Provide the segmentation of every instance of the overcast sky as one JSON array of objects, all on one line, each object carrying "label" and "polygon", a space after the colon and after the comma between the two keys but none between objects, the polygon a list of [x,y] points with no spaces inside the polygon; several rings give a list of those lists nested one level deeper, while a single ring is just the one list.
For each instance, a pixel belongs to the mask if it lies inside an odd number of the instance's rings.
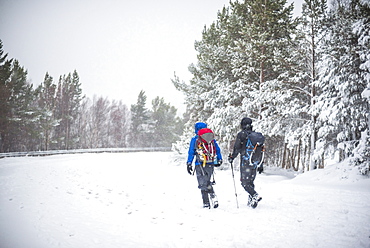
[{"label": "overcast sky", "polygon": [[[168,0],[144,0],[138,1],[122,0],[0,0],[0,38],[3,42],[3,48],[10,58],[16,58],[28,71],[28,78],[35,86],[42,82],[47,71],[54,79],[57,84],[60,75],[68,74],[76,69],[80,77],[83,93],[90,98],[94,95],[106,97],[111,100],[121,100],[128,106],[135,103],[140,90],[144,90],[148,98],[147,107],[151,108],[151,100],[157,96],[164,97],[165,101],[178,108],[180,112],[184,112],[183,95],[175,89],[171,81],[175,71],[181,80],[187,81],[192,77],[187,68],[190,64],[196,62],[196,52],[194,48],[194,40],[201,40],[201,35],[204,25],[208,25],[217,19],[217,11],[229,5],[229,0],[188,0],[184,1]],[[295,5],[300,8],[303,0],[299,0]]]}]

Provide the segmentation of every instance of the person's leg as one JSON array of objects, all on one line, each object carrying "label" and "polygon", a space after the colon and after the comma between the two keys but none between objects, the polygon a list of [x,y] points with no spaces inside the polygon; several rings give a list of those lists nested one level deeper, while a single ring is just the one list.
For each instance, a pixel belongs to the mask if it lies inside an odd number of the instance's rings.
[{"label": "person's leg", "polygon": [[209,202],[208,189],[209,191],[208,184],[208,176],[203,166],[202,165],[198,165],[194,167],[196,168],[195,169],[198,183],[198,187],[201,191],[202,199],[204,208],[209,208],[210,206]]},{"label": "person's leg", "polygon": [[210,207],[209,198],[210,196],[213,204],[213,207],[218,207],[218,201],[213,189],[211,181],[210,182],[213,172],[214,169],[212,165],[207,165],[204,167],[200,165],[197,165],[195,169],[196,171],[198,183],[198,187],[201,191],[203,203],[204,208],[205,207]]},{"label": "person's leg", "polygon": [[256,192],[254,188],[254,182],[256,175],[256,169],[252,168],[254,167],[246,166],[241,166],[240,170],[241,174],[241,184],[244,189],[248,192],[250,196],[252,196],[256,194]]},{"label": "person's leg", "polygon": [[243,166],[241,170],[241,183],[244,189],[249,193],[248,200],[248,206],[255,208],[257,207],[259,201],[263,200],[262,199],[255,190],[254,181],[256,177],[257,170],[255,168],[247,166]]},{"label": "person's leg", "polygon": [[204,168],[204,170],[207,175],[207,191],[209,194],[209,195],[213,208],[217,208],[219,206],[217,197],[214,190],[213,185],[212,187],[213,183],[211,181],[212,176],[214,172],[214,166],[212,165],[206,165]]},{"label": "person's leg", "polygon": [[201,190],[201,192],[203,203],[203,207],[206,208],[210,208],[210,206],[208,192],[204,190]]}]

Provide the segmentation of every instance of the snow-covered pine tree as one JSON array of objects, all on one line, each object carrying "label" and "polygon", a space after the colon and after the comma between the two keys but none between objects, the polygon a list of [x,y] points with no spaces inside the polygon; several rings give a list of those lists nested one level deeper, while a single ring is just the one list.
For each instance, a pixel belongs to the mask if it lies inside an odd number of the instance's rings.
[{"label": "snow-covered pine tree", "polygon": [[310,121],[305,124],[306,128],[303,129],[309,129],[310,140],[309,138],[310,143],[309,162],[307,169],[314,169],[320,166],[317,159],[314,159],[314,154],[316,146],[318,128],[317,125],[317,112],[315,111],[316,105],[316,98],[320,91],[316,86],[316,82],[318,73],[318,63],[322,56],[320,52],[319,42],[322,38],[324,34],[324,30],[323,29],[325,21],[325,16],[327,9],[327,4],[326,0],[305,0],[302,6],[301,29],[305,36],[304,43],[302,43],[306,50],[306,61],[305,65],[307,70],[308,78],[307,84],[309,85],[308,91],[310,92],[310,97],[309,104],[310,108],[308,112],[310,115]]},{"label": "snow-covered pine tree", "polygon": [[[191,65],[190,70],[194,76],[189,85],[182,83],[177,79],[174,85],[186,94],[188,107],[191,117],[187,125],[188,129],[198,120],[206,121],[220,137],[226,147],[230,147],[228,141],[234,139],[239,127],[240,119],[246,115],[255,119],[255,128],[259,129],[271,137],[281,135],[279,139],[284,141],[286,123],[291,123],[286,116],[282,116],[282,112],[291,113],[290,105],[298,109],[292,100],[293,94],[286,94],[286,88],[291,85],[283,83],[296,68],[291,68],[291,56],[294,45],[291,36],[295,30],[296,23],[291,19],[293,6],[285,7],[287,1],[268,1],[254,0],[241,3],[237,1],[230,3],[231,6],[218,13],[218,19],[209,28],[204,30],[202,40],[196,43],[196,49],[199,53],[197,65]],[[270,149],[279,151],[283,149],[280,144]],[[281,133],[272,132],[274,128]],[[289,106],[285,105],[288,99]],[[272,163],[277,162],[273,158]],[[203,115],[199,116],[200,110]]]},{"label": "snow-covered pine tree", "polygon": [[288,147],[284,143],[289,142],[285,137],[297,127],[296,113],[305,109],[301,106],[306,102],[303,97],[297,98],[297,91],[300,81],[296,81],[293,75],[299,71],[297,60],[297,44],[294,40],[297,22],[292,17],[293,5],[286,5],[287,1],[260,1],[256,0],[232,4],[233,11],[238,17],[233,19],[239,20],[239,34],[234,51],[236,56],[232,58],[233,70],[238,76],[239,84],[244,86],[248,94],[243,100],[242,107],[243,113],[254,119],[254,127],[258,130],[264,132],[272,142],[268,142],[268,148],[274,159],[267,158],[269,164],[285,166],[287,158],[279,159]]},{"label": "snow-covered pine tree", "polygon": [[367,87],[368,81],[368,73],[360,68],[361,62],[359,51],[361,50],[358,44],[358,36],[353,31],[353,25],[358,19],[356,8],[358,8],[358,1],[351,1],[338,0],[331,2],[333,3],[328,14],[329,24],[326,28],[327,34],[322,44],[325,54],[320,65],[322,69],[318,82],[318,86],[322,91],[318,98],[317,104],[319,108],[317,109],[319,126],[318,133],[318,141],[316,151],[316,160],[328,154],[332,155],[336,150],[340,150],[338,157],[340,161],[348,157],[352,156],[354,150],[358,145],[361,138],[361,132],[365,131],[368,127],[367,120],[368,122],[369,104],[361,95]]},{"label": "snow-covered pine tree", "polygon": [[[352,25],[354,34],[358,37],[358,53],[361,61],[360,70],[362,71],[364,80],[367,85],[362,93],[362,97],[367,101],[368,108],[370,105],[370,2],[365,0],[361,0],[356,8],[357,16],[357,21]],[[357,165],[361,174],[365,175],[370,173],[370,109],[367,112],[367,128],[362,132],[362,136],[358,148],[354,152],[354,157],[353,161],[355,165]]]}]

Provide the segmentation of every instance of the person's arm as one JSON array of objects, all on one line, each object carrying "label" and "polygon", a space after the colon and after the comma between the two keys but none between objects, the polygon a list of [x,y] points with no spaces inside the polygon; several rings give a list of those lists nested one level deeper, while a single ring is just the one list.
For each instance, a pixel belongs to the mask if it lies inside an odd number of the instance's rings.
[{"label": "person's arm", "polygon": [[242,148],[243,143],[242,140],[242,132],[239,132],[235,141],[233,151],[231,155],[231,158],[234,159],[237,157],[240,152]]},{"label": "person's arm", "polygon": [[196,137],[193,137],[190,142],[188,153],[188,155],[187,164],[192,163],[195,155],[195,149]]},{"label": "person's arm", "polygon": [[218,161],[222,161],[223,160],[222,157],[221,150],[219,146],[216,141],[215,139],[214,141],[216,149],[217,159]]}]

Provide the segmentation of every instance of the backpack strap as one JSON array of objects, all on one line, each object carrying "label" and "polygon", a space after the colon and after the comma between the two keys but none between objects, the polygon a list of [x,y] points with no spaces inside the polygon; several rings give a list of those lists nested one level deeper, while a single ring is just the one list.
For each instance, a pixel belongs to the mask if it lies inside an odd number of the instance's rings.
[{"label": "backpack strap", "polygon": [[[202,166],[205,167],[207,159],[206,154],[204,154],[204,152],[201,154],[198,153],[199,155],[203,157],[203,162]],[[203,142],[198,142],[198,149],[203,150],[204,150],[205,147]],[[199,140],[201,140],[200,137]],[[202,149],[202,145],[203,147]]]},{"label": "backpack strap", "polygon": [[252,160],[253,155],[255,152],[258,146],[259,146],[262,148],[262,152],[261,150],[262,154],[261,160],[255,167],[257,168],[258,166],[259,168],[262,163],[263,163],[264,157],[265,148],[263,144],[261,146],[258,142],[254,147],[254,148],[251,154],[250,155],[249,160],[249,164],[252,166],[253,165]]}]

